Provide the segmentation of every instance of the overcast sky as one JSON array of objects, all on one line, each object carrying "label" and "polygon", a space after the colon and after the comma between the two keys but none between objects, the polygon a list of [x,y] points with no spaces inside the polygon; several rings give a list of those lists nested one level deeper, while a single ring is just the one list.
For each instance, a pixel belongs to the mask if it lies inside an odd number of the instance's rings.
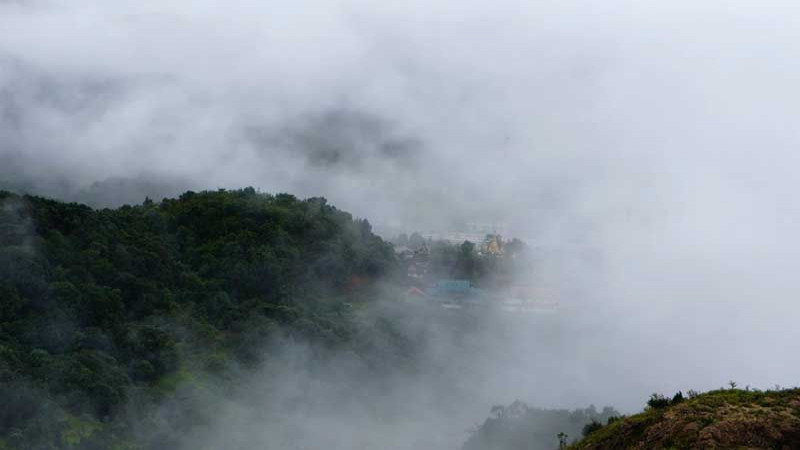
[{"label": "overcast sky", "polygon": [[[604,376],[610,404],[622,396],[631,406],[652,390],[718,387],[729,379],[761,386],[798,384],[800,363],[793,350],[800,338],[797,273],[800,268],[798,150],[800,142],[800,6],[796,2],[690,1],[274,1],[139,1],[77,2],[0,0],[0,180],[3,186],[108,205],[142,200],[143,195],[174,194],[186,189],[253,186],[269,192],[286,191],[301,196],[325,196],[336,205],[378,224],[446,229],[452,221],[497,222],[538,244],[591,246],[603,256],[592,268],[579,261],[550,267],[552,283],[581,284],[593,295],[567,306],[584,312],[585,339],[575,342],[576,358],[563,366]],[[595,380],[585,379],[581,389],[564,387],[561,398],[604,402]]]}]

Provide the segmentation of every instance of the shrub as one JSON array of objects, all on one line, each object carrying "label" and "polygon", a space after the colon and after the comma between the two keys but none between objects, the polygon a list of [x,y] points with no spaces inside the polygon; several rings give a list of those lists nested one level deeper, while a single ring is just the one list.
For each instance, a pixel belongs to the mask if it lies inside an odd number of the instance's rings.
[{"label": "shrub", "polygon": [[582,435],[585,437],[594,432],[602,428],[603,426],[601,423],[595,420],[592,420],[592,421],[586,424],[582,429]]},{"label": "shrub", "polygon": [[661,409],[665,408],[669,406],[670,402],[668,398],[661,394],[653,393],[647,403],[648,406],[653,409]]},{"label": "shrub", "polygon": [[567,440],[568,436],[565,432],[561,432],[559,433],[558,433],[557,437],[559,441],[559,449],[561,450],[566,449],[567,445]]},{"label": "shrub", "polygon": [[609,425],[625,418],[625,416],[609,416],[607,419],[607,423],[605,424]]}]

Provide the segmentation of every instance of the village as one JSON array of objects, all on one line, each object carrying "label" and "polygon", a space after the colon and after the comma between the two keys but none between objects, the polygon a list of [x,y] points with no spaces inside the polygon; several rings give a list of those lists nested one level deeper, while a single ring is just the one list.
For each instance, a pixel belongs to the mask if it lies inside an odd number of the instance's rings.
[{"label": "village", "polygon": [[530,248],[518,238],[506,242],[495,228],[483,234],[480,228],[466,232],[434,233],[413,233],[410,237],[395,239],[395,250],[405,269],[407,288],[405,294],[407,301],[428,303],[449,310],[464,310],[489,309],[514,314],[534,314],[551,315],[559,312],[559,293],[556,287],[530,281],[529,271],[533,269],[533,256]]}]

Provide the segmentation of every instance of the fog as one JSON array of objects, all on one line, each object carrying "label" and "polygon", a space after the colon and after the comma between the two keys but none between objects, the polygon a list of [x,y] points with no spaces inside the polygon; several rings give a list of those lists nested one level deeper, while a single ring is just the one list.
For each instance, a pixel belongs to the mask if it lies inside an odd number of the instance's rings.
[{"label": "fog", "polygon": [[[717,388],[730,380],[761,387],[797,385],[800,369],[793,345],[799,338],[796,271],[800,268],[800,204],[796,201],[799,135],[794,120],[800,113],[799,7],[791,2],[586,1],[486,2],[409,1],[269,2],[68,2],[0,1],[0,187],[108,206],[179,194],[185,190],[253,186],[263,191],[327,197],[335,206],[371,220],[378,230],[456,230],[468,222],[497,223],[548,255],[531,277],[576,294],[562,299],[560,315],[546,324],[490,322],[507,334],[485,333],[475,344],[490,354],[465,351],[459,364],[482,368],[479,374],[463,375],[473,392],[456,421],[438,416],[427,423],[447,421],[448,432],[473,425],[491,405],[521,398],[541,406],[572,407],[609,404],[635,412],[651,392]],[[426,377],[399,380],[385,395],[427,398],[439,386]],[[378,432],[382,438],[419,433],[425,423],[392,422]],[[241,430],[243,446],[261,444],[259,422],[249,416]],[[333,429],[337,418],[367,414],[359,408],[350,415],[321,415]],[[449,343],[441,336],[430,341],[431,349]],[[225,400],[227,411],[248,406]]]}]

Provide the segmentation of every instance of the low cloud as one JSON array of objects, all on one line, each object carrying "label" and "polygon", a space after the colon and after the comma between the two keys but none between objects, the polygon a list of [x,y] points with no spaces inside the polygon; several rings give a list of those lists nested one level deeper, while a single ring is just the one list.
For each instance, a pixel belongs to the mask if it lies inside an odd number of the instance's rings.
[{"label": "low cloud", "polygon": [[505,224],[509,233],[525,238],[547,258],[530,278],[543,279],[575,294],[564,299],[565,312],[536,365],[511,366],[498,380],[517,381],[556,367],[553,385],[514,383],[521,397],[543,389],[564,406],[609,403],[631,409],[652,391],[716,388],[730,379],[761,386],[794,384],[799,367],[780,345],[800,338],[791,318],[797,317],[795,272],[798,265],[797,145],[795,84],[800,70],[795,54],[797,9],[785,2],[671,2],[662,4],[616,1],[589,5],[579,1],[487,4],[441,1],[370,4],[362,1],[261,3],[245,0],[219,5],[213,2],[116,2],[93,6],[55,1],[3,2],[0,9],[0,187],[108,206],[173,195],[184,189],[254,186],[265,191],[288,191],[300,196],[324,196],[336,205],[387,229],[449,230],[470,222]]}]

